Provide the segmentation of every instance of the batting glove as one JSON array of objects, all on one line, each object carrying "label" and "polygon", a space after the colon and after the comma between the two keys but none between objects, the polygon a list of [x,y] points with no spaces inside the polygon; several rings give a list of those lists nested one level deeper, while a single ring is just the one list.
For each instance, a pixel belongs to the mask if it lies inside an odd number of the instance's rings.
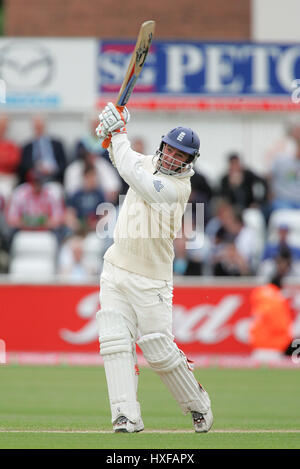
[{"label": "batting glove", "polygon": [[95,130],[96,135],[102,140],[106,139],[109,135],[105,130],[103,126],[103,122],[102,124],[101,122]]},{"label": "batting glove", "polygon": [[127,133],[126,125],[130,118],[130,114],[127,108],[125,107],[121,110],[115,107],[113,103],[109,102],[105,107],[101,114],[99,115],[100,127],[102,123],[103,130],[102,128],[102,134],[104,133],[108,135],[116,133]]}]

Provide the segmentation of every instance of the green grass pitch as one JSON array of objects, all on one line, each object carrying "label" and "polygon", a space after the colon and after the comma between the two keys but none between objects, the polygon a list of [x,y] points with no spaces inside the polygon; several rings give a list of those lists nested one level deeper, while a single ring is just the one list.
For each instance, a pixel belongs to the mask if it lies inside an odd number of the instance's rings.
[{"label": "green grass pitch", "polygon": [[158,377],[149,368],[142,368],[139,383],[139,398],[142,408],[145,431],[138,434],[113,434],[111,424],[104,371],[103,367],[37,366],[23,366],[12,365],[0,367],[0,448],[81,448],[118,449],[191,449],[214,448],[300,448],[300,407],[299,402],[300,370],[281,370],[268,368],[250,369],[222,369],[218,368],[196,369],[195,373],[197,378],[209,392],[212,402],[215,420],[212,431],[207,434],[195,434],[192,430],[191,417],[183,415],[173,399]]}]

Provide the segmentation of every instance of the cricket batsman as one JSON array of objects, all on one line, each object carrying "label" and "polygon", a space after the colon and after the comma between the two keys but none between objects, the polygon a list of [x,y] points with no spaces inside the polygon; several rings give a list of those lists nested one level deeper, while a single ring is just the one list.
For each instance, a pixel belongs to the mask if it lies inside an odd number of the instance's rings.
[{"label": "cricket batsman", "polygon": [[99,329],[100,352],[104,362],[114,432],[134,433],[144,429],[137,393],[138,370],[136,358],[136,343],[140,347],[149,365],[159,376],[178,403],[184,414],[191,413],[195,431],[201,433],[210,431],[213,421],[210,399],[207,393],[195,378],[186,356],[175,344],[172,332],[173,262],[174,255],[173,241],[181,227],[182,217],[191,192],[190,178],[194,173],[192,167],[199,155],[200,141],[198,135],[190,128],[178,127],[168,132],[162,139],[155,156],[141,155],[132,150],[127,135],[126,125],[131,117],[126,107],[121,111],[109,102],[99,116],[100,123],[96,130],[98,137],[103,140],[111,136],[109,154],[112,163],[129,186],[127,193],[119,214],[114,233],[114,242],[105,253],[101,281],[100,300],[101,308],[97,316]]}]

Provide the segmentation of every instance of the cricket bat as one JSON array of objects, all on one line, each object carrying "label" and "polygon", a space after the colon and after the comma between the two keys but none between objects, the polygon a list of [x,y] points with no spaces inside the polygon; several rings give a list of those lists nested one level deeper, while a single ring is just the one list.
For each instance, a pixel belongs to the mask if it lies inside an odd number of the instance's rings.
[{"label": "cricket bat", "polygon": [[[128,101],[131,95],[135,85],[145,63],[147,55],[149,51],[155,28],[155,21],[150,20],[145,22],[141,25],[134,50],[125,76],[116,101],[116,107],[121,111]],[[111,138],[109,135],[102,143],[103,148],[108,148]]]}]

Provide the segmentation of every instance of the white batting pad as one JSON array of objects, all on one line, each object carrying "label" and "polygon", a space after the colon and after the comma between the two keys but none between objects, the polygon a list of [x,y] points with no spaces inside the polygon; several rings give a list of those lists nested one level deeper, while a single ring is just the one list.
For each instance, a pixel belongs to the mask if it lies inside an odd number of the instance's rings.
[{"label": "white batting pad", "polygon": [[97,317],[99,328],[100,354],[103,358],[107,383],[112,416],[112,424],[116,421],[119,416],[125,416],[132,422],[136,423],[140,417],[140,406],[137,401],[135,367],[135,363],[131,336],[124,319],[122,315],[112,310],[102,310],[97,313]]},{"label": "white batting pad", "polygon": [[206,414],[210,408],[210,400],[208,394],[199,384],[195,378],[193,372],[189,369],[185,355],[180,351],[175,343],[165,335],[160,333],[153,333],[142,337],[138,342],[138,344],[142,350],[145,357],[152,369],[156,371],[173,396],[180,406],[184,414],[193,411]]}]

